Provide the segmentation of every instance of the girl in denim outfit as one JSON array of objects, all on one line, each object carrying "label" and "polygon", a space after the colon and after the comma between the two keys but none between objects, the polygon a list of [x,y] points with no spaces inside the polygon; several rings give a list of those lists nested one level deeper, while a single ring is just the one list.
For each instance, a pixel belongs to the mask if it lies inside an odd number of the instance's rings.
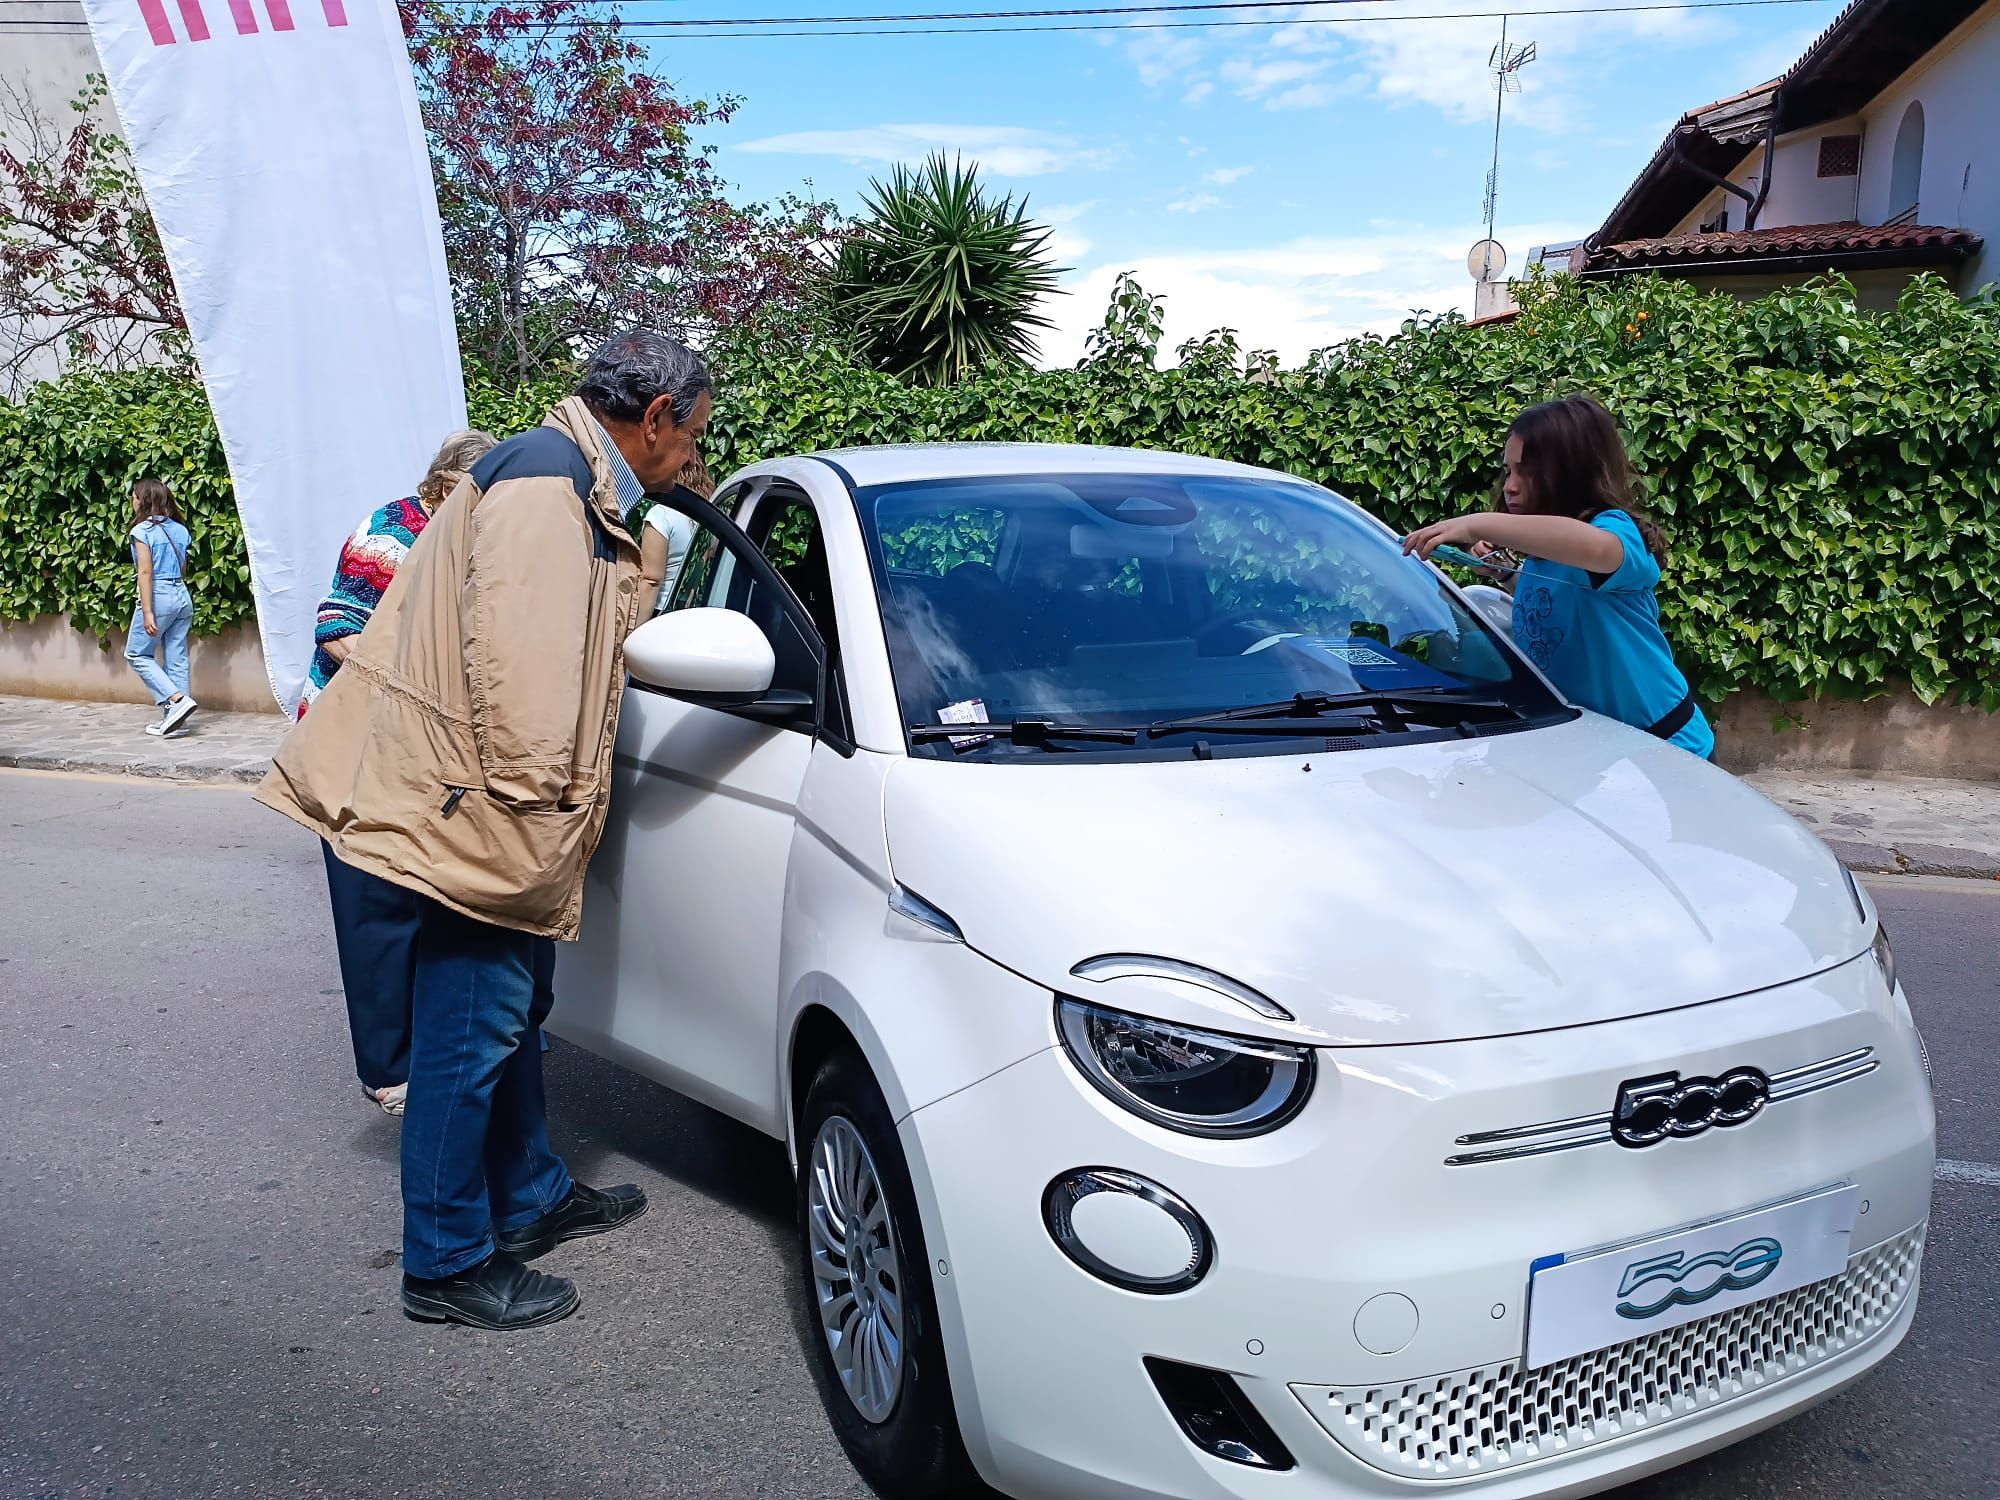
[{"label": "girl in denim outfit", "polygon": [[[182,732],[197,705],[189,690],[189,642],[193,608],[184,573],[191,538],[169,489],[161,480],[143,479],[133,487],[134,524],[129,536],[137,573],[137,598],[126,646],[126,660],[147,686],[162,714],[147,730],[150,735],[173,735]],[[156,648],[164,655],[164,668],[155,658]]]}]

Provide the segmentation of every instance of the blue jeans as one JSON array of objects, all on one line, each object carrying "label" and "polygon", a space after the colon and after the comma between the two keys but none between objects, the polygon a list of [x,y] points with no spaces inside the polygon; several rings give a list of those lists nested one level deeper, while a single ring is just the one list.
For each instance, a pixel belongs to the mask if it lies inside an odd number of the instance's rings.
[{"label": "blue jeans", "polygon": [[[157,637],[146,634],[143,605],[135,605],[125,654],[129,665],[141,677],[157,704],[165,704],[175,695],[189,692],[189,638],[193,610],[191,598],[184,583],[177,578],[155,579],[153,592],[155,621],[160,633]],[[156,647],[164,650],[165,670],[154,660]]]},{"label": "blue jeans", "polygon": [[464,917],[427,898],[419,898],[408,1098],[402,1125],[401,1170],[405,1211],[403,1271],[420,1279],[453,1276],[480,1263],[494,1250],[493,1231],[523,1227],[563,1202],[573,1185],[565,1164],[551,1149],[546,1130],[540,1026],[554,1000],[547,979],[553,964],[553,942]]},{"label": "blue jeans", "polygon": [[409,1082],[415,964],[422,900],[416,893],[341,862],[329,843],[323,843],[334,932],[359,1082],[373,1091]]}]

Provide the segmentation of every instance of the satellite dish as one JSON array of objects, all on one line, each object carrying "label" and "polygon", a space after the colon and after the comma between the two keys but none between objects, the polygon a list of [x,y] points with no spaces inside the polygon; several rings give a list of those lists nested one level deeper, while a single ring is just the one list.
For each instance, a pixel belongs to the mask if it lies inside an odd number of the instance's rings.
[{"label": "satellite dish", "polygon": [[1469,273],[1475,280],[1486,281],[1498,278],[1505,270],[1507,263],[1506,252],[1499,242],[1491,239],[1482,239],[1474,244],[1468,253],[1466,265]]}]

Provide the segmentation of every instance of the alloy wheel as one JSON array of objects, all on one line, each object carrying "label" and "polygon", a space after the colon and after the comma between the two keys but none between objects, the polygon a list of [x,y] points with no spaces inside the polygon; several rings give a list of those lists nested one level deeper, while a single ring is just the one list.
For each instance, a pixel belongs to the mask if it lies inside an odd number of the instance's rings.
[{"label": "alloy wheel", "polygon": [[905,1281],[884,1191],[873,1159],[859,1131],[845,1116],[833,1115],[823,1123],[813,1144],[807,1189],[811,1274],[822,1331],[848,1399],[862,1417],[874,1425],[887,1421],[896,1408],[903,1384]]}]

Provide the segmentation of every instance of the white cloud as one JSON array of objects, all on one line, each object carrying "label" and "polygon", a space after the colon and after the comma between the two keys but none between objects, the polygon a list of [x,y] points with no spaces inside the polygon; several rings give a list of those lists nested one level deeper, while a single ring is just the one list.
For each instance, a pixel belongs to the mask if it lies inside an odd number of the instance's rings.
[{"label": "white cloud", "polygon": [[1193,214],[1218,206],[1222,200],[1214,194],[1201,190],[1165,205],[1168,212]]},{"label": "white cloud", "polygon": [[1268,100],[1268,108],[1274,111],[1321,108],[1337,96],[1338,91],[1328,84],[1315,82],[1289,89]]},{"label": "white cloud", "polygon": [[892,163],[919,160],[935,150],[962,155],[995,176],[1031,177],[1077,168],[1106,168],[1118,155],[1110,148],[1085,146],[1070,137],[1022,127],[936,124],[884,124],[850,129],[795,132],[743,143],[733,149],[751,152],[838,157],[856,163]]},{"label": "white cloud", "polygon": [[1148,87],[1158,87],[1185,74],[1205,56],[1205,48],[1199,40],[1164,32],[1147,32],[1126,45],[1124,50]]},{"label": "white cloud", "polygon": [[1035,204],[1033,217],[1043,223],[1051,225],[1068,225],[1080,219],[1098,206],[1098,200],[1093,199],[1078,203]]},{"label": "white cloud", "polygon": [[1314,77],[1329,67],[1329,59],[1310,60],[1296,57],[1281,57],[1258,61],[1233,57],[1222,66],[1222,76],[1231,83],[1240,97],[1253,100],[1261,99],[1274,91]]},{"label": "white cloud", "polygon": [[[1150,88],[1173,83],[1207,98],[1213,72],[1244,97],[1277,109],[1321,108],[1350,92],[1365,92],[1396,106],[1425,106],[1462,125],[1492,120],[1493,84],[1487,58],[1498,38],[1506,0],[1462,0],[1465,14],[1430,21],[1410,18],[1434,8],[1434,0],[1367,0],[1366,24],[1326,25],[1296,8],[1276,5],[1258,14],[1284,24],[1226,37],[1144,37],[1125,46],[1126,54]],[[1722,17],[1677,6],[1642,13],[1614,9],[1630,0],[1578,0],[1579,14],[1514,17],[1508,32],[1510,44],[1537,42],[1537,57],[1520,72],[1522,91],[1507,101],[1508,123],[1548,133],[1576,132],[1595,123],[1583,100],[1602,78],[1601,60],[1611,53],[1647,49],[1665,56],[1700,44],[1711,49],[1742,30]],[[1788,41],[1746,53],[1746,71],[1767,70],[1742,84],[1751,87],[1798,50]]]},{"label": "white cloud", "polygon": [[1093,247],[1093,241],[1077,227],[1079,221],[1097,206],[1097,199],[1079,203],[1058,203],[1045,206],[1031,200],[1028,210],[1030,219],[1053,229],[1048,247],[1058,263],[1073,266],[1085,259]]},{"label": "white cloud", "polygon": [[[1192,106],[1201,104],[1215,92],[1215,85],[1212,80],[1201,79],[1190,86],[1183,96],[1183,103]],[[1197,151],[1190,154],[1199,154]]]},{"label": "white cloud", "polygon": [[1204,174],[1204,181],[1217,186],[1229,186],[1256,172],[1256,167],[1248,165],[1215,169]]},{"label": "white cloud", "polygon": [[[1183,342],[1224,326],[1235,329],[1245,349],[1273,348],[1287,365],[1296,365],[1311,351],[1367,331],[1392,332],[1413,309],[1469,311],[1473,283],[1464,268],[1465,247],[1480,235],[1476,225],[1428,231],[1402,227],[1370,235],[1302,239],[1276,245],[1158,253],[1133,260],[1104,261],[1065,277],[1065,292],[1043,309],[1056,325],[1042,340],[1042,362],[1053,367],[1080,359],[1086,334],[1100,323],[1112,283],[1121,271],[1132,270],[1147,291],[1166,296],[1165,360]],[[1574,225],[1532,225],[1519,228],[1524,244],[1571,239],[1578,231]]]}]

